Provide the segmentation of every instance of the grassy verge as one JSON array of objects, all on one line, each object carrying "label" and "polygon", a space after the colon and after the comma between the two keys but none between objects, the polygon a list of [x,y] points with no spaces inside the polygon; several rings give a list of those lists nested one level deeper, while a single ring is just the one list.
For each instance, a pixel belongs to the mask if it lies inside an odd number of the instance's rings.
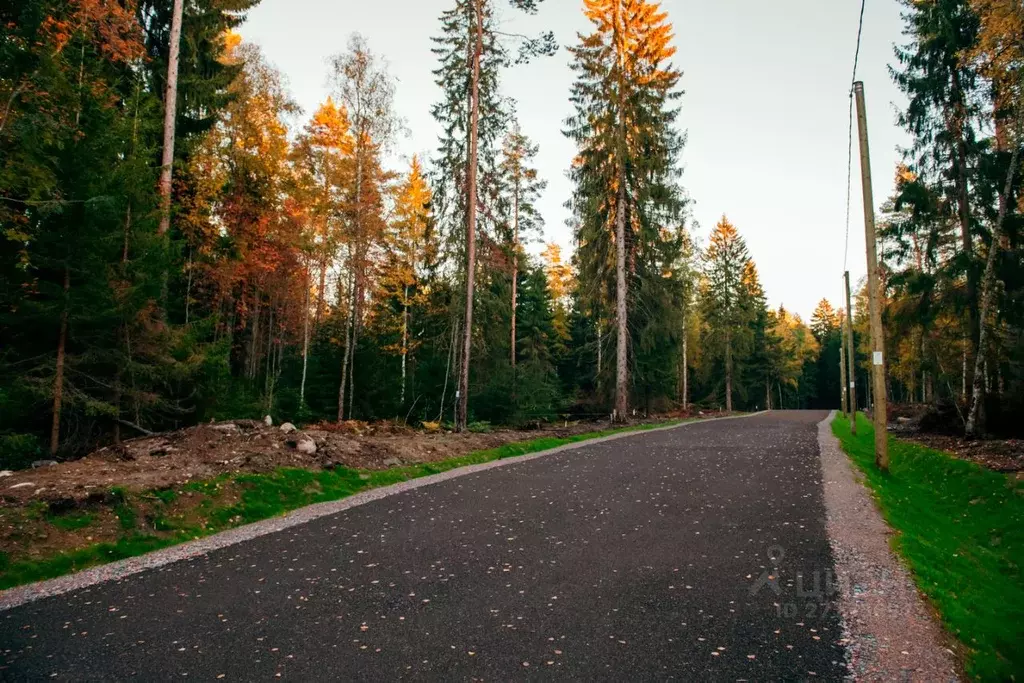
[{"label": "grassy verge", "polygon": [[[314,503],[337,500],[368,489],[389,485],[470,465],[519,456],[612,434],[645,430],[678,424],[686,419],[598,431],[566,437],[543,437],[528,441],[513,443],[441,461],[374,471],[343,468],[321,471],[287,468],[264,474],[223,475],[212,480],[193,482],[172,488],[133,494],[117,488],[111,490],[113,506],[105,511],[70,511],[64,514],[51,514],[40,506],[21,512],[22,519],[8,522],[32,527],[37,535],[48,530],[77,533],[85,541],[103,513],[114,514],[121,534],[115,541],[92,543],[82,547],[38,557],[11,559],[8,553],[0,551],[0,589],[55,577],[100,564],[135,556],[245,524],[269,518]],[[29,534],[22,543],[29,549],[34,538]]]},{"label": "grassy verge", "polygon": [[976,680],[1021,680],[1024,675],[1024,590],[1020,564],[1024,557],[1024,486],[1020,481],[935,450],[890,437],[890,473],[885,476],[874,467],[872,423],[858,414],[856,437],[850,434],[848,421],[837,417],[832,424],[833,433],[840,439],[843,448],[864,474],[888,523],[899,533],[893,539],[894,546],[907,561],[919,589],[927,595],[940,614],[946,628],[966,646],[968,652],[967,673]]}]

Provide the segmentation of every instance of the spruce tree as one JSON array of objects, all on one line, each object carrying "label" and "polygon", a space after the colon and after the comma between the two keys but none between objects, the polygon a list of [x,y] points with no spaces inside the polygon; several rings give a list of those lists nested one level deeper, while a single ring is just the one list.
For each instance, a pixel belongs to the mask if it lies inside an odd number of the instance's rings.
[{"label": "spruce tree", "polygon": [[546,181],[540,179],[535,164],[538,149],[520,129],[518,122],[514,122],[504,139],[499,170],[500,186],[504,189],[503,212],[508,234],[504,236],[511,259],[511,322],[510,339],[511,343],[510,358],[511,365],[515,369],[517,358],[516,329],[517,313],[517,297],[520,272],[520,262],[523,257],[522,245],[540,237],[544,223],[536,204],[546,186]]},{"label": "spruce tree", "polygon": [[[435,40],[434,52],[440,63],[434,74],[443,94],[440,102],[432,107],[431,113],[443,128],[435,164],[435,199],[438,222],[446,238],[449,259],[454,263],[465,261],[464,279],[465,285],[462,347],[459,359],[457,429],[465,430],[468,418],[469,374],[473,335],[473,313],[478,215],[483,195],[479,190],[479,177],[495,176],[498,146],[508,121],[508,109],[499,92],[500,71],[510,63],[510,53],[497,26],[496,0],[456,0],[454,8],[441,15],[442,32]],[[535,55],[552,54],[555,48],[553,36],[548,32],[535,38],[518,38],[518,63]],[[535,13],[541,0],[508,0],[512,6],[528,13]],[[495,215],[492,207],[482,213]]]},{"label": "spruce tree", "polygon": [[[979,234],[979,214],[971,197],[981,179],[977,174],[980,153],[979,128],[982,117],[979,74],[974,65],[962,57],[977,41],[979,21],[967,0],[933,0],[923,3],[904,0],[907,44],[896,49],[897,65],[892,70],[894,80],[909,100],[906,110],[900,114],[899,121],[915,139],[908,155],[913,169],[938,200],[933,206],[939,213],[930,225],[929,245],[948,242],[959,252],[956,257],[942,263],[952,281],[963,277],[966,285],[961,306],[966,312],[966,337],[968,345],[968,361],[971,365],[976,354],[980,327],[979,306],[979,284],[981,271],[976,246]],[[955,226],[956,241],[945,239],[951,226]]]},{"label": "spruce tree", "polygon": [[639,272],[640,254],[664,238],[664,230],[678,223],[682,202],[677,182],[678,156],[684,141],[674,127],[678,112],[675,101],[682,94],[677,88],[681,73],[669,62],[674,53],[671,25],[657,4],[643,0],[584,0],[584,11],[591,24],[591,33],[579,36],[579,43],[571,49],[575,78],[570,97],[576,111],[567,121],[566,134],[577,143],[578,153],[569,174],[576,185],[570,204],[576,219],[577,257],[588,309],[606,311],[606,297],[614,295],[616,330],[615,412],[619,419],[626,419],[629,405],[630,310],[645,305],[631,296],[631,288],[639,278],[653,274]]},{"label": "spruce tree", "polygon": [[735,370],[738,355],[741,360],[749,350],[751,331],[750,323],[756,318],[756,310],[750,301],[758,295],[754,287],[756,280],[756,270],[753,277],[749,270],[751,262],[745,241],[724,215],[712,232],[704,257],[705,267],[701,290],[701,297],[704,315],[708,328],[709,342],[724,363],[724,382],[725,410],[732,411]]}]

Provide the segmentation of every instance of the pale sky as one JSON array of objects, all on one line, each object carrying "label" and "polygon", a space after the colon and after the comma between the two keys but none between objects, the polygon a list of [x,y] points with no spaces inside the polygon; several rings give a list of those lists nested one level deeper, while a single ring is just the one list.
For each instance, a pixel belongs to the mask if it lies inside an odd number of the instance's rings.
[{"label": "pale sky", "polygon": [[[687,135],[682,183],[693,199],[692,212],[702,241],[724,212],[745,237],[772,307],[782,304],[807,318],[822,295],[839,305],[842,289],[847,169],[848,96],[860,0],[662,0],[675,29],[675,65],[683,71],[680,127]],[[260,45],[269,61],[284,73],[292,95],[308,116],[327,95],[327,58],[344,49],[351,32],[362,33],[374,51],[386,58],[397,83],[396,106],[410,132],[396,143],[396,167],[415,153],[428,160],[435,150],[439,130],[428,110],[441,97],[431,72],[436,67],[430,38],[439,32],[438,18],[455,0],[263,0],[240,30],[245,38]],[[515,99],[522,128],[540,147],[537,166],[549,185],[539,207],[546,221],[545,240],[559,242],[567,254],[571,244],[563,203],[573,190],[565,175],[575,147],[562,133],[563,121],[573,111],[567,97],[572,79],[568,52],[561,48],[555,56],[507,69],[502,81],[505,94]],[[904,42],[897,0],[867,0],[858,76],[865,83],[876,209],[890,193],[900,146],[908,139],[895,123],[895,108],[905,102],[887,74],[894,44]],[[561,46],[577,43],[577,32],[589,30],[578,0],[545,0],[536,16],[527,18],[498,0],[508,32],[531,33],[550,28]],[[861,197],[855,133],[848,266],[854,282],[866,273]]]}]

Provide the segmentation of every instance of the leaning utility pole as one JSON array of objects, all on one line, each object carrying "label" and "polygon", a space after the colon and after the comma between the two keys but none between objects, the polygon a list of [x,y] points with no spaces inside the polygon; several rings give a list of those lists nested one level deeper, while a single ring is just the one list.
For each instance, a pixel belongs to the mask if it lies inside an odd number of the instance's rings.
[{"label": "leaning utility pole", "polygon": [[887,441],[887,401],[885,381],[884,342],[881,314],[882,296],[877,254],[870,162],[863,83],[858,81],[854,83],[858,125],[865,230],[871,345],[872,349],[871,370],[874,400],[872,411],[875,433],[875,464],[885,473],[889,468]]},{"label": "leaning utility pole", "polygon": [[847,362],[848,366],[848,389],[847,393],[849,406],[850,429],[852,436],[856,434],[857,397],[855,379],[856,371],[852,322],[852,311],[849,278],[849,271],[844,271],[844,277],[846,304],[845,338]]}]

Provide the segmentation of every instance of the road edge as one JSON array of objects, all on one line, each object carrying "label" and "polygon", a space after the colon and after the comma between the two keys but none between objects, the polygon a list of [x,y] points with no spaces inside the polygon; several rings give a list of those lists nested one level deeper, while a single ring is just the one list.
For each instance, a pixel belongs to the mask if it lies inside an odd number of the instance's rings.
[{"label": "road edge", "polygon": [[897,680],[958,681],[958,663],[954,653],[943,645],[947,637],[924,599],[918,592],[909,572],[887,541],[894,532],[885,521],[870,490],[841,447],[839,440],[832,432],[831,424],[837,413],[834,409],[818,426],[818,439],[826,515],[826,528],[833,557],[848,671],[850,680]]},{"label": "road edge", "polygon": [[177,562],[203,556],[213,551],[306,523],[317,519],[407,491],[490,469],[526,462],[531,460],[599,443],[685,427],[689,425],[752,417],[768,411],[760,411],[752,413],[690,421],[651,429],[628,431],[567,444],[543,451],[456,468],[451,470],[361,492],[333,501],[317,503],[293,510],[284,514],[141,555],[100,565],[55,578],[10,588],[0,592],[0,613],[28,603],[114,580],[118,580]]}]

